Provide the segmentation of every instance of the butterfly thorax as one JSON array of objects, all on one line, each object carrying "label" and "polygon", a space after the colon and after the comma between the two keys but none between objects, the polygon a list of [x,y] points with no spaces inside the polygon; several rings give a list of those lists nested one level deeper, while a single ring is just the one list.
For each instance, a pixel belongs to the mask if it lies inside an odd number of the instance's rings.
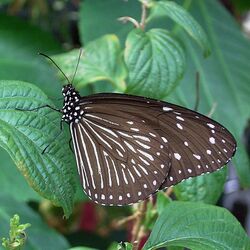
[{"label": "butterfly thorax", "polygon": [[79,104],[80,104],[80,95],[78,91],[76,91],[72,84],[67,84],[69,85],[65,85],[62,89],[62,94],[64,97],[64,103],[63,107],[61,111],[63,113],[62,120],[68,123],[78,123],[82,117],[82,116],[84,112],[81,108]]}]

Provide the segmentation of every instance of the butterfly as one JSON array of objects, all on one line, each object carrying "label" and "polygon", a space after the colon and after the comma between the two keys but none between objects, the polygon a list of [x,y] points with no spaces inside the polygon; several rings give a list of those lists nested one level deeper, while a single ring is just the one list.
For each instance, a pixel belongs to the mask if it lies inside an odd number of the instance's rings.
[{"label": "butterfly", "polygon": [[219,169],[231,160],[236,150],[236,141],[230,132],[217,122],[201,114],[183,107],[162,101],[137,96],[112,93],[98,94],[82,97],[72,84],[67,84],[62,89],[62,94],[64,98],[64,104],[61,110],[63,121],[69,124],[78,171],[84,191],[94,202],[104,205],[125,205],[132,204],[145,199],[159,190],[172,186],[186,179],[215,171]]}]

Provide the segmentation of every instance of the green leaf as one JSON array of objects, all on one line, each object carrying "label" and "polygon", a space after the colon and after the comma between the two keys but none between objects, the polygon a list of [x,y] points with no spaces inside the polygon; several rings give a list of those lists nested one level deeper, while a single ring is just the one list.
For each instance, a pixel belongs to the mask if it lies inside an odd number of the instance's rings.
[{"label": "green leaf", "polygon": [[240,224],[230,212],[223,208],[218,207],[195,202],[182,202],[174,201],[169,204],[157,220],[150,236],[143,249],[151,250],[149,249],[156,249],[160,247],[177,246],[189,248],[193,250],[207,250],[241,249],[250,249],[250,241]]},{"label": "green leaf", "polygon": [[[199,56],[199,52],[187,37],[185,33],[180,31],[178,35],[185,43],[187,53],[187,59],[189,57],[187,73],[179,87],[173,94],[169,96],[168,100],[192,108],[194,104],[195,96],[195,74],[198,70],[200,74],[200,102],[199,111],[205,114],[209,112],[214,104],[217,104],[214,112],[212,118],[218,121],[229,129],[234,135],[238,143],[236,154],[233,158],[233,161],[242,186],[246,187],[250,187],[250,161],[242,141],[243,132],[250,116],[249,102],[250,90],[249,86],[250,76],[247,72],[250,72],[250,50],[249,52],[250,42],[243,35],[238,25],[228,12],[217,2],[212,2],[208,0],[201,0],[199,1],[192,1],[191,12],[206,30],[213,52],[211,56],[205,61]],[[221,21],[217,20],[219,16]]]},{"label": "green leaf", "polygon": [[148,18],[148,21],[152,20],[153,18],[157,18],[166,16],[170,18],[184,29],[200,46],[203,50],[204,52],[204,56],[208,56],[210,53],[210,48],[206,34],[198,22],[180,5],[172,1],[161,1],[157,2],[153,5]]},{"label": "green leaf", "polygon": [[179,184],[174,187],[174,192],[178,200],[185,201],[201,201],[206,203],[215,204],[219,200],[220,196],[223,191],[227,175],[227,169],[225,166],[224,168],[220,170],[213,173],[200,176],[186,180]]},{"label": "green leaf", "polygon": [[20,217],[16,214],[11,218],[10,219],[10,223],[9,238],[2,238],[2,244],[7,250],[10,249],[20,249],[24,246],[27,239],[27,237],[25,231],[27,228],[31,226],[31,224],[29,223],[24,224],[20,224]]},{"label": "green leaf", "polygon": [[133,245],[131,243],[123,242],[124,243],[119,243],[117,247],[117,250],[132,250],[133,249]]},{"label": "green leaf", "polygon": [[146,231],[147,230],[151,230],[157,217],[157,212],[152,202],[147,202],[147,205],[145,217],[143,221],[143,225]]},{"label": "green leaf", "polygon": [[[27,201],[34,200],[39,201],[41,198],[34,190],[30,188],[30,187],[25,180],[24,176],[20,174],[18,170],[15,166],[7,152],[1,148],[0,149],[0,160],[1,158],[0,169],[1,172],[0,177],[0,188],[2,194],[8,195],[14,198],[18,201]],[[15,183],[15,185],[12,184]]]},{"label": "green leaf", "polygon": [[25,243],[25,250],[57,250],[68,249],[69,245],[65,238],[55,231],[42,221],[41,217],[37,214],[29,207],[25,204],[17,201],[8,196],[3,196],[5,195],[0,194],[0,223],[1,227],[0,234],[0,239],[7,236],[9,232],[9,224],[10,218],[15,214],[19,214],[21,222],[29,222],[32,226],[26,230],[25,230],[27,235],[27,239]]},{"label": "green leaf", "polygon": [[[82,56],[79,63],[79,67],[76,75],[74,79],[74,84],[80,88],[85,86],[90,83],[98,81],[105,80],[109,82],[120,91],[124,91],[125,87],[125,83],[124,81],[127,75],[126,67],[123,61],[122,53],[119,42],[118,38],[114,35],[106,35],[92,42],[85,46]],[[59,55],[53,57],[53,58],[66,74],[71,80],[75,71],[76,65],[79,55],[79,50],[73,50],[73,51]]]},{"label": "green leaf", "polygon": [[[69,149],[67,137],[62,133],[59,137],[60,127],[60,114],[47,108],[43,108],[36,111],[22,111],[39,107],[46,104],[53,105],[42,91],[33,85],[19,81],[0,81],[0,146],[4,148],[9,154],[13,161],[24,176],[32,188],[36,190],[42,196],[63,207],[66,216],[70,215],[72,208],[76,182],[75,173],[76,168],[72,168],[73,163],[72,156]],[[43,149],[50,145],[44,154],[42,154]],[[21,109],[23,110],[16,110],[16,108]]]},{"label": "green leaf", "polygon": [[167,31],[160,29],[152,29],[146,33],[140,29],[135,29],[130,32],[126,41],[125,58],[129,73],[128,80],[128,84],[126,92],[129,93],[144,95],[160,99],[167,95],[177,84],[184,72],[185,66],[185,56],[181,47],[176,40],[173,39]]},{"label": "green leaf", "polygon": [[157,211],[159,215],[162,213],[171,201],[172,200],[168,197],[166,195],[163,191],[159,191],[157,194],[157,198],[156,205]]}]

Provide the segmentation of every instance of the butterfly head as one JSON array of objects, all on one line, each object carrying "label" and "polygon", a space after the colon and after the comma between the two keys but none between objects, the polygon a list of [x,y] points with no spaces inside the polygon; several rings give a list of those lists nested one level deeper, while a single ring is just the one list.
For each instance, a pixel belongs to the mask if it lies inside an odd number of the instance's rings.
[{"label": "butterfly head", "polygon": [[76,91],[72,84],[66,84],[68,85],[64,85],[62,89],[62,94],[64,97],[64,103],[63,107],[61,111],[63,113],[62,120],[69,123],[73,122],[78,123],[82,117],[83,113],[83,112],[80,107],[79,103],[80,99],[80,95],[78,91]]}]

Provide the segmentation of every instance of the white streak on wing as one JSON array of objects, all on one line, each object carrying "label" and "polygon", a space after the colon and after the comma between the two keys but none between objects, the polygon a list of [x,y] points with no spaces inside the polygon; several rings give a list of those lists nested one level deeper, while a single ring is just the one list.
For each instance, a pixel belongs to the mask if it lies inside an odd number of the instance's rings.
[{"label": "white streak on wing", "polygon": [[145,160],[145,159],[140,156],[139,155],[140,160],[145,163],[145,164],[149,166],[151,164]]},{"label": "white streak on wing", "polygon": [[150,139],[147,137],[139,135],[133,135],[133,137],[139,139],[150,142]]},{"label": "white streak on wing", "polygon": [[111,149],[112,149],[111,145],[98,134],[93,128],[93,127],[88,124],[89,123],[85,121],[87,120],[83,120],[88,127],[92,130],[97,137]]},{"label": "white streak on wing", "polygon": [[153,161],[154,161],[154,159],[151,154],[148,153],[139,149],[136,150],[139,152],[150,160]]},{"label": "white streak on wing", "polygon": [[148,174],[147,170],[142,166],[143,165],[137,164],[143,171],[147,176]]},{"label": "white streak on wing", "polygon": [[105,134],[103,135],[105,136],[116,144],[125,152],[125,148],[117,141],[111,137]]},{"label": "white streak on wing", "polygon": [[85,117],[90,117],[95,118],[99,120],[104,121],[113,125],[115,125],[119,126],[120,125],[112,121],[110,121],[108,120],[94,115],[90,114],[85,114]]},{"label": "white streak on wing", "polygon": [[107,159],[108,154],[104,151],[103,152],[104,156],[108,170],[108,176],[109,182],[109,186],[112,187],[112,180],[110,171],[110,167]]},{"label": "white streak on wing", "polygon": [[118,131],[118,133],[126,137],[131,138],[133,137],[128,134],[120,131]]},{"label": "white streak on wing", "polygon": [[134,165],[133,166],[133,167],[136,173],[140,178],[141,176],[141,174],[140,173]]},{"label": "white streak on wing", "polygon": [[135,140],[139,145],[146,149],[150,149],[150,146],[147,145],[137,140]]},{"label": "white streak on wing", "polygon": [[120,185],[119,178],[115,164],[115,163],[111,157],[109,156],[113,166],[116,178],[117,183],[118,187]]},{"label": "white streak on wing", "polygon": [[122,169],[123,177],[126,184],[128,184],[128,181],[125,174],[124,169]]},{"label": "white streak on wing", "polygon": [[[99,176],[100,174],[101,184],[101,185],[102,190],[104,186],[103,185],[103,177],[101,171],[100,163],[99,158],[97,151],[96,146],[92,139],[89,135],[86,130],[82,125],[81,123],[80,126],[89,139],[92,145],[94,150],[94,154],[96,159],[98,170]],[[88,162],[89,167],[90,166],[92,173],[92,180],[93,178],[93,170],[92,170],[90,162],[89,157],[86,157]],[[86,153],[87,151],[87,149],[85,145],[84,144],[84,149]],[[79,129],[81,136],[82,137],[81,129],[80,131]]]},{"label": "white streak on wing", "polygon": [[[111,130],[107,128],[102,127],[93,122],[83,118],[84,122],[86,123],[90,123],[94,125],[95,126],[96,126],[113,135],[117,138],[119,137]],[[103,135],[112,141],[116,144],[125,152],[125,150],[123,146],[117,141],[111,137],[104,133],[103,134]]]},{"label": "white streak on wing", "polygon": [[[77,164],[77,165],[79,176],[81,171],[81,174],[83,182],[83,188],[86,189],[86,182],[87,179],[84,172],[83,171],[85,170],[83,164],[81,157],[81,154],[78,149],[76,143],[75,139],[76,135],[75,136],[75,131],[72,126],[73,126],[73,123],[71,123],[70,126],[70,128],[72,139],[75,155],[76,160]],[[81,163],[79,163],[79,159],[78,159],[77,155],[79,156]],[[88,182],[87,185],[89,186]],[[85,179],[86,177],[86,180]]]},{"label": "white streak on wing", "polygon": [[[85,167],[83,163],[82,155],[77,142],[76,141],[76,146],[78,150],[81,163],[82,163],[82,168],[86,177],[87,186],[90,186],[88,179],[87,173]],[[95,188],[95,183],[93,179],[93,172],[91,167],[90,165],[89,170],[92,182],[93,187],[95,190],[96,186]],[[85,147],[85,142],[80,131],[79,126],[77,126],[78,131],[79,130],[83,146]],[[88,153],[84,150],[86,158],[87,156],[88,158]],[[76,138],[76,129],[74,131],[75,133],[74,134]]]},{"label": "white streak on wing", "polygon": [[124,156],[121,152],[120,150],[116,149],[116,150],[120,157],[124,157]]},{"label": "white streak on wing", "polygon": [[124,142],[129,149],[135,153],[136,153],[135,149],[134,148],[131,144],[126,141],[124,141]]},{"label": "white streak on wing", "polygon": [[138,128],[129,128],[132,130],[136,132],[140,131],[139,130]]},{"label": "white streak on wing", "polygon": [[87,122],[88,122],[101,129],[109,133],[110,135],[111,133],[114,137],[118,138],[118,136],[110,129],[104,127],[97,124],[92,121],[89,120],[85,118],[82,119]]},{"label": "white streak on wing", "polygon": [[131,178],[133,182],[134,183],[135,183],[135,179],[133,175],[129,169],[127,169]]}]

